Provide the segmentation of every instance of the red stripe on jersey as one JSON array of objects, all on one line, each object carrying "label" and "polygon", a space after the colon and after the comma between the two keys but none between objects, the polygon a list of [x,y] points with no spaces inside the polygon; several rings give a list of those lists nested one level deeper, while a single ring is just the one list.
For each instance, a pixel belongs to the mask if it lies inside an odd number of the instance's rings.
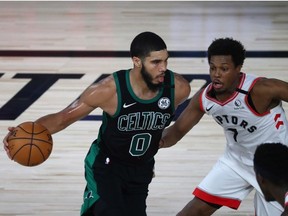
[{"label": "red stripe on jersey", "polygon": [[225,198],[212,195],[209,194],[205,192],[198,188],[196,188],[193,192],[194,195],[200,199],[205,201],[211,203],[223,206],[225,206],[229,207],[233,209],[238,209],[239,205],[240,207],[241,201],[239,200],[237,200],[229,198]]}]

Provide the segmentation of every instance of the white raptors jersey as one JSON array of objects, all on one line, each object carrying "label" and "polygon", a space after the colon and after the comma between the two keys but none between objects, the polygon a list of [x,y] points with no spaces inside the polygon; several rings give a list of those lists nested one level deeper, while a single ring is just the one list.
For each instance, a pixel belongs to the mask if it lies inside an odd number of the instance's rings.
[{"label": "white raptors jersey", "polygon": [[210,83],[203,91],[200,100],[201,107],[207,114],[212,116],[217,123],[223,127],[227,142],[226,151],[227,156],[242,162],[253,167],[253,159],[256,148],[260,143],[275,142],[279,142],[288,145],[288,123],[281,103],[277,106],[264,114],[260,114],[254,111],[248,102],[248,93],[257,81],[259,78],[255,77],[255,76],[242,73],[241,81],[238,87],[239,91],[237,91],[228,99],[224,102],[220,102],[206,94],[212,89],[212,85]]}]

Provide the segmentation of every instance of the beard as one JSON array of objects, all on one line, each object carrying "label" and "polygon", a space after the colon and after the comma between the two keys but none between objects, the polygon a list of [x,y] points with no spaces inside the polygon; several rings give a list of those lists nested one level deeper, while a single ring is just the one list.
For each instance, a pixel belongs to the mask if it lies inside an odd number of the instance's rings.
[{"label": "beard", "polygon": [[153,80],[152,76],[148,73],[144,65],[143,64],[141,70],[141,74],[143,78],[143,79],[150,90],[154,92],[158,91],[163,85],[163,83],[154,84],[152,81]]}]

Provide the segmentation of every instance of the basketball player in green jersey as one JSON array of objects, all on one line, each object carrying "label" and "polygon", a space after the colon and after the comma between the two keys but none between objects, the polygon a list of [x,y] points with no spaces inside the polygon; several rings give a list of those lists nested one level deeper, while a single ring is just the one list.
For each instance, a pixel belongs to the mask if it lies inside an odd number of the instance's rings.
[{"label": "basketball player in green jersey", "polygon": [[[157,35],[151,32],[143,32],[135,37],[131,44],[130,51],[133,64],[133,68],[116,72],[99,82],[89,87],[82,93],[80,98],[63,110],[40,118],[36,121],[44,126],[53,134],[62,130],[76,121],[86,116],[96,108],[101,108],[103,112],[103,121],[97,138],[92,144],[85,160],[85,177],[87,184],[84,193],[84,200],[81,211],[81,216],[146,216],[146,198],[148,194],[148,187],[153,175],[154,161],[154,156],[157,152],[163,129],[171,122],[174,112],[178,105],[185,101],[190,93],[190,85],[183,77],[167,69],[168,53],[165,42]],[[4,138],[4,147],[9,157],[6,138]],[[9,130],[14,129],[10,126]]]}]

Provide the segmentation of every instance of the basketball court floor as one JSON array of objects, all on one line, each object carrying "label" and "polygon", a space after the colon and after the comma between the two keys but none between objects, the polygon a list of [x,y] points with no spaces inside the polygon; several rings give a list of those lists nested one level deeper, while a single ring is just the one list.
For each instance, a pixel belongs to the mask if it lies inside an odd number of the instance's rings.
[{"label": "basketball court floor", "polygon": [[[282,1],[276,2],[222,1],[203,2],[191,1],[74,1],[26,2],[0,1],[0,136],[2,140],[6,134],[8,126],[15,126],[25,121],[32,121],[48,113],[59,111],[75,100],[85,88],[102,77],[117,70],[130,68],[132,63],[128,53],[131,41],[139,32],[152,31],[160,35],[167,44],[170,55],[168,68],[183,75],[190,81],[192,89],[191,96],[203,85],[208,82],[208,66],[205,52],[213,39],[221,37],[232,37],[242,42],[247,50],[247,57],[242,72],[252,73],[260,76],[273,77],[288,81],[288,2]],[[84,158],[92,141],[96,139],[101,117],[101,110],[96,110],[90,115],[53,136],[54,144],[50,158],[41,165],[34,167],[25,167],[9,160],[2,147],[0,154],[0,216],[78,216],[82,200],[82,194],[85,186],[84,175]],[[147,216],[174,216],[192,197],[192,191],[208,172],[221,154],[225,146],[225,139],[221,128],[210,117],[205,116],[198,125],[194,128],[175,146],[168,149],[161,149],[156,156],[156,176],[150,186],[149,196],[147,200]],[[253,216],[253,192],[242,203],[238,211],[232,210],[224,207],[214,214],[220,216]],[[288,111],[287,102],[283,107]]]}]

